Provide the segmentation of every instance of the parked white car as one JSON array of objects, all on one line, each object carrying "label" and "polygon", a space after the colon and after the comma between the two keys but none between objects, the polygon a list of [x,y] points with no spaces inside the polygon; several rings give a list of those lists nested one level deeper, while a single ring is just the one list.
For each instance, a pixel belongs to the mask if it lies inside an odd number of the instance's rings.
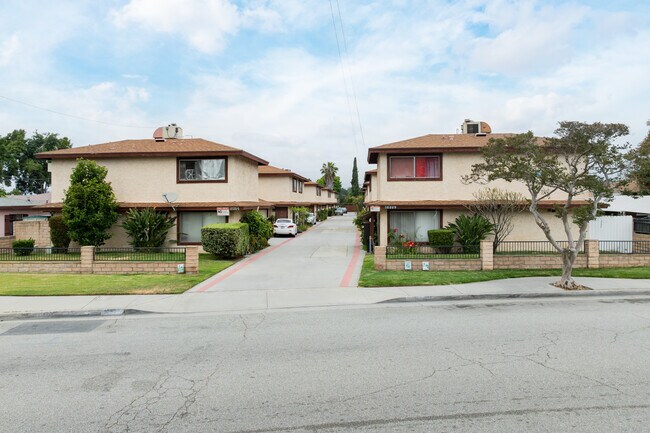
[{"label": "parked white car", "polygon": [[273,235],[287,235],[296,236],[298,230],[297,226],[292,219],[280,218],[282,219],[277,219],[273,225]]},{"label": "parked white car", "polygon": [[308,213],[306,218],[306,222],[309,224],[313,225],[316,224],[317,220],[317,218],[315,214],[313,213]]}]

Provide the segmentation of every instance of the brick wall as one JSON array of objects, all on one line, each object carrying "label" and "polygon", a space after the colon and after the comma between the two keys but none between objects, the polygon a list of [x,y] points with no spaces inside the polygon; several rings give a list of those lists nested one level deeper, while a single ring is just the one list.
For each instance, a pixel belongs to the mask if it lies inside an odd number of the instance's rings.
[{"label": "brick wall", "polygon": [[0,261],[0,273],[8,272],[15,273],[35,273],[58,274],[81,274],[81,262],[66,262],[62,261],[58,262],[54,261]]},{"label": "brick wall", "polygon": [[16,239],[20,240],[35,239],[35,247],[46,247],[51,246],[50,231],[48,220],[44,219],[37,220],[26,220],[14,222],[14,235]]},{"label": "brick wall", "polygon": [[14,236],[2,236],[4,237],[0,237],[0,248],[11,248],[12,246],[13,241],[16,239]]},{"label": "brick wall", "polygon": [[163,262],[109,261],[94,261],[94,247],[82,247],[80,261],[0,261],[0,272],[33,273],[63,273],[88,274],[177,274],[177,264],[185,264],[185,274],[196,274],[199,270],[199,259],[198,248],[194,246],[187,246],[186,251],[186,257],[185,262]]},{"label": "brick wall", "polygon": [[[515,256],[495,255],[493,261],[494,269],[557,269],[562,268],[562,258],[558,255],[541,255],[519,256]],[[575,267],[580,268],[587,266],[587,257],[581,254],[576,260]]]},{"label": "brick wall", "polygon": [[601,254],[599,258],[600,267],[604,268],[611,267],[633,267],[650,266],[650,254]]}]

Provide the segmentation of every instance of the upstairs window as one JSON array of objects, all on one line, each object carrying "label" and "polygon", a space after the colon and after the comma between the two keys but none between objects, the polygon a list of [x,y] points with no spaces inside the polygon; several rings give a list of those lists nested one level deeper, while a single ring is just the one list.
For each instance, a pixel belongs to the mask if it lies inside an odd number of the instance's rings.
[{"label": "upstairs window", "polygon": [[297,192],[298,186],[298,180],[296,178],[292,178],[292,190],[293,192]]},{"label": "upstairs window", "polygon": [[226,182],[226,158],[195,159],[185,158],[178,158],[178,182]]},{"label": "upstairs window", "polygon": [[439,156],[393,156],[389,157],[389,179],[394,180],[427,179],[438,180],[442,179],[441,170],[441,157]]},{"label": "upstairs window", "polygon": [[317,187],[316,190],[316,194],[317,196],[321,196],[322,192],[322,191],[321,187]]},{"label": "upstairs window", "polygon": [[303,181],[299,181],[298,184],[298,191],[299,193],[303,193],[304,183]]}]

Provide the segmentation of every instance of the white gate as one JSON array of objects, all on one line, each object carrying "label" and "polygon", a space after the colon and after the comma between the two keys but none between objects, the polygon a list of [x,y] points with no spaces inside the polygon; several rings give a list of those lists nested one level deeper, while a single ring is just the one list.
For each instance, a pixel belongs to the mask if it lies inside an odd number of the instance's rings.
[{"label": "white gate", "polygon": [[[617,242],[607,243],[607,250],[614,250],[621,253],[627,253],[631,252],[633,236],[633,216],[601,216],[590,222],[589,227],[588,238],[593,240],[606,241],[630,241],[628,242]],[[604,248],[601,245],[601,250]]]}]

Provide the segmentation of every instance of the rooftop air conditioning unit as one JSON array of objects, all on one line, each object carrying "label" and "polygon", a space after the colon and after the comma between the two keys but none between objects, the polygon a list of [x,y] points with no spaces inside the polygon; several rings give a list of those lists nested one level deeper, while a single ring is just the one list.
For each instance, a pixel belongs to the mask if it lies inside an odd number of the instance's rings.
[{"label": "rooftop air conditioning unit", "polygon": [[157,141],[164,141],[167,139],[179,139],[183,137],[183,129],[174,123],[164,127],[160,127],[155,130],[153,134],[153,138]]},{"label": "rooftop air conditioning unit", "polygon": [[461,130],[463,134],[473,134],[477,136],[484,136],[492,132],[491,128],[486,122],[482,121],[473,121],[469,119],[465,119],[465,120],[461,126]]}]

